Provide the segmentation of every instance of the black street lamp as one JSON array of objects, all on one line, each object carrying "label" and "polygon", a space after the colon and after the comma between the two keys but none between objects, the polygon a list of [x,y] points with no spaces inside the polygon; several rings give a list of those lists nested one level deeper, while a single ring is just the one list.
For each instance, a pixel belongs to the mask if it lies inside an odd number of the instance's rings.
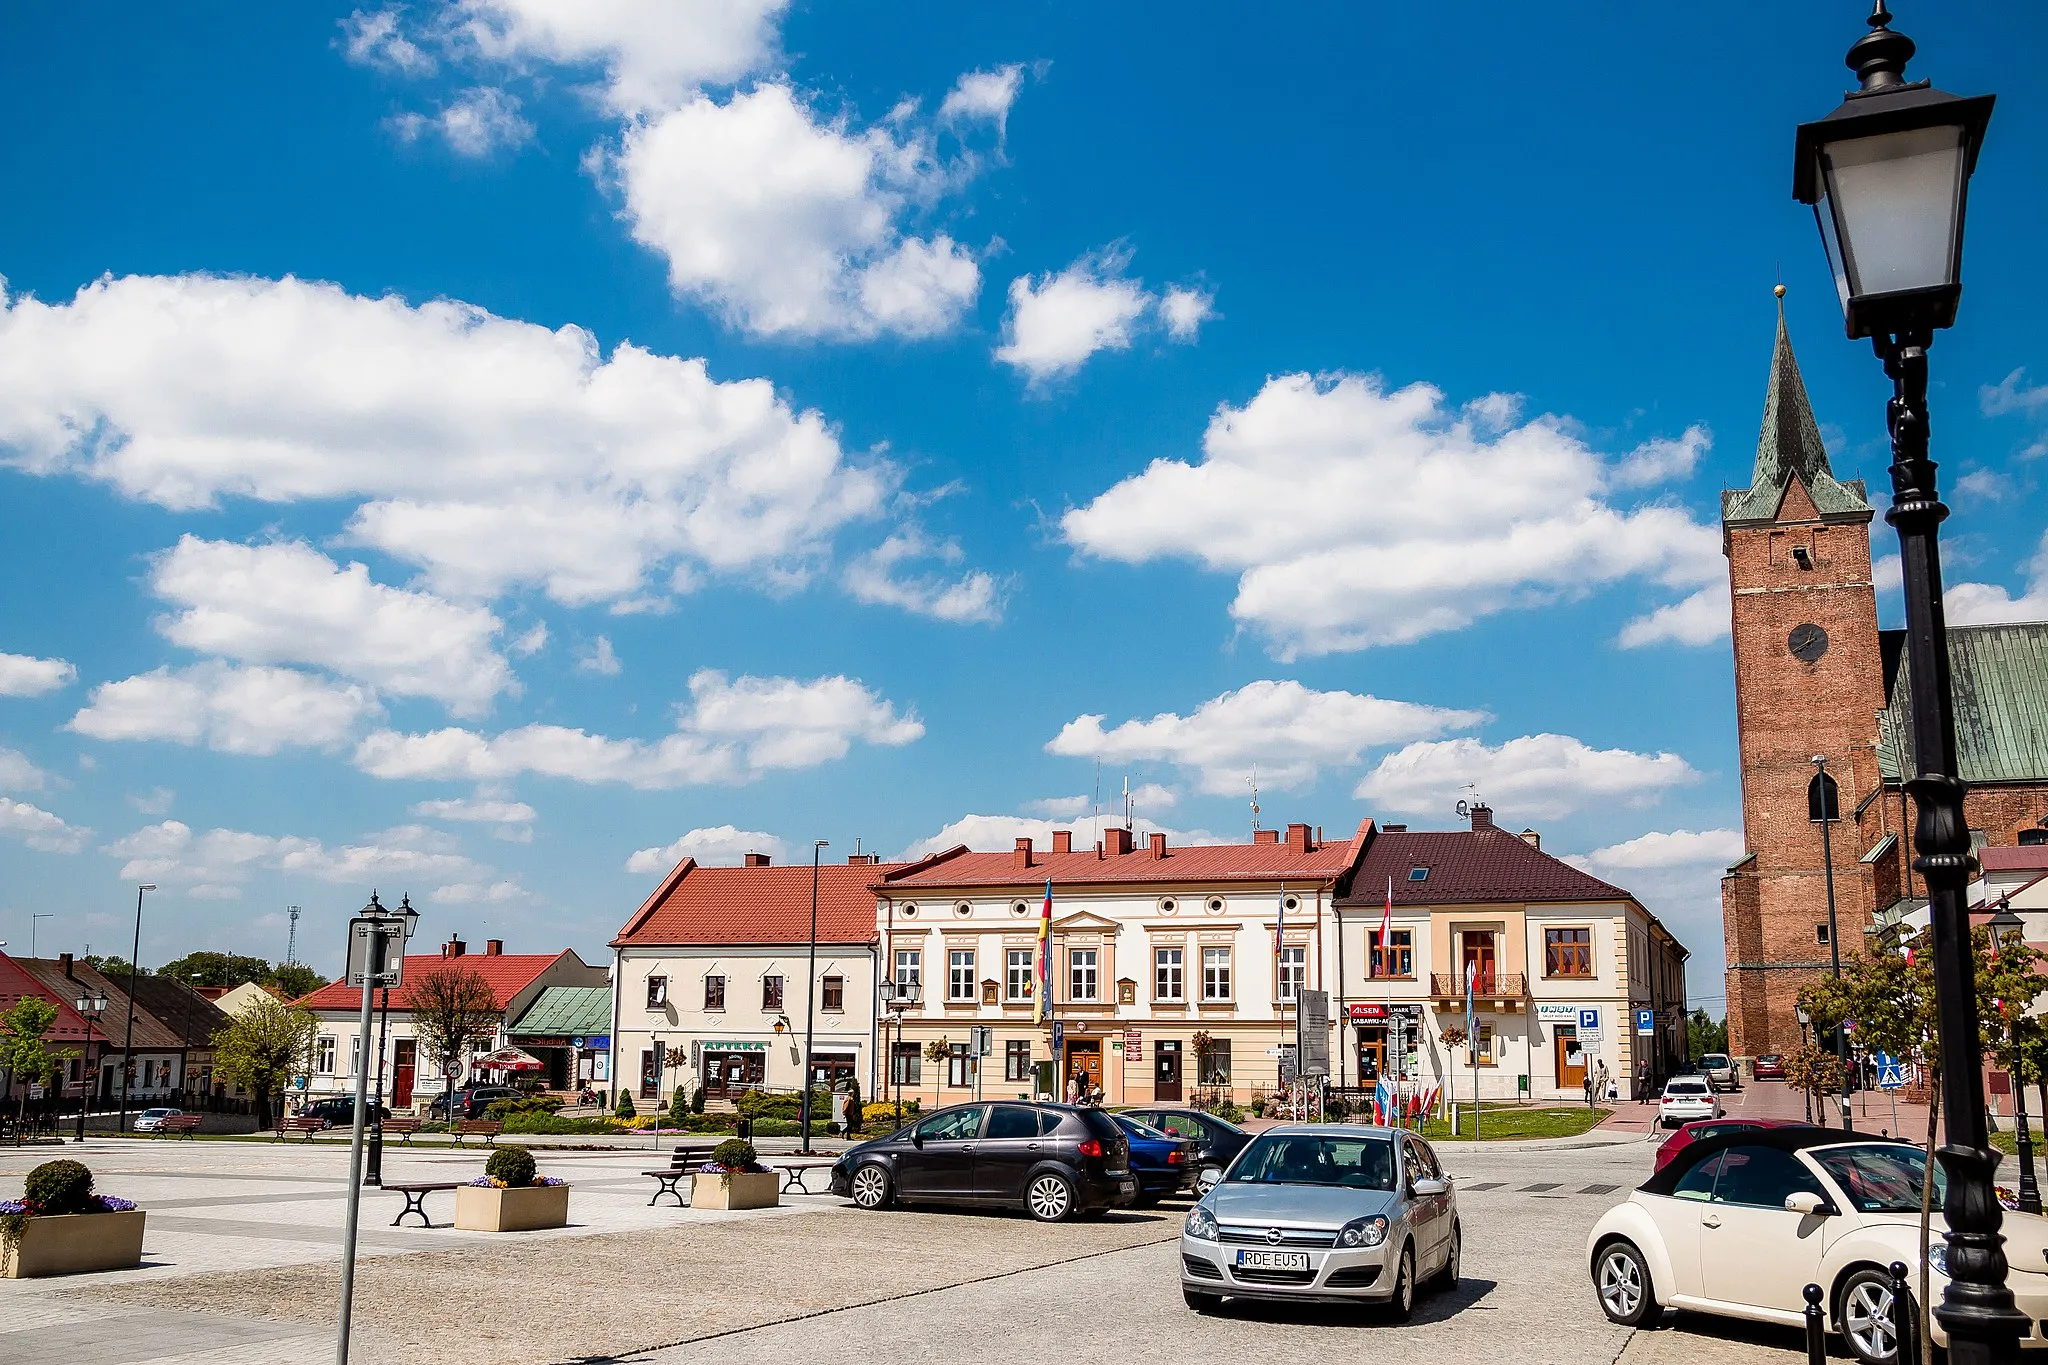
[{"label": "black street lamp", "polygon": [[92,1077],[98,1073],[96,1065],[89,1068],[91,1047],[95,1024],[109,1004],[108,999],[103,990],[88,990],[83,983],[78,982],[78,995],[72,1003],[86,1024],[87,1037],[80,1061],[80,1104],[74,1141],[83,1144],[86,1136],[87,1111],[90,1103]]},{"label": "black street lamp", "polygon": [[[383,1144],[382,1121],[383,1110],[384,1058],[388,1028],[389,986],[381,987],[381,1002],[375,1074],[375,1096],[367,1114],[367,1169],[362,1183],[374,1187],[381,1187]],[[367,918],[402,920],[399,954],[403,957],[404,945],[413,935],[420,917],[419,912],[410,905],[409,894],[402,895],[400,907],[395,911],[386,910],[373,891],[372,900],[361,913]],[[358,1048],[366,1048],[369,1040],[366,1034]]]},{"label": "black street lamp", "polygon": [[133,1053],[133,1039],[135,1016],[135,986],[138,973],[139,939],[144,893],[156,890],[154,884],[140,884],[138,890],[134,937],[129,966],[127,989],[127,1017],[123,1056],[122,1080],[117,1132],[125,1134],[131,1084],[134,1072]]},{"label": "black street lamp", "polygon": [[[1834,871],[1830,831],[1832,822],[1839,818],[1838,787],[1826,771],[1826,756],[1814,755],[1811,761],[1816,770],[1813,787],[1814,799],[1809,802],[1811,815],[1821,824],[1832,976],[1839,981],[1841,971]],[[1845,1132],[1852,1128],[1850,1098],[1850,1062],[1846,1027],[1839,1021],[1834,1030],[1835,1049],[1841,1070],[1841,1121]]]},{"label": "black street lamp", "polygon": [[817,991],[816,972],[817,926],[821,850],[829,845],[827,840],[814,840],[814,853],[807,976],[806,1028],[800,1109],[801,1121],[801,1141],[799,1152],[804,1155],[812,1155],[810,1140],[812,1117],[814,1023]]},{"label": "black street lamp", "polygon": [[[2012,1090],[2014,1099],[2017,1147],[2020,1170],[2018,1205],[2021,1212],[2039,1215],[2043,1210],[2036,1177],[2029,1122],[2025,1105],[2025,1062],[2020,1038],[2021,1020],[2016,1013],[2008,1021],[2009,1044],[2013,1053]],[[2000,950],[2020,948],[2025,944],[2025,920],[2011,909],[2009,899],[2001,898],[1999,911],[1990,920],[1988,926],[1994,942]]]},{"label": "black street lamp", "polygon": [[1917,808],[1913,863],[1928,893],[1947,1143],[1938,1154],[1948,1178],[1944,1208],[1949,1282],[1934,1315],[1948,1332],[1956,1365],[2018,1362],[2020,1338],[2032,1330],[2008,1289],[1993,1176],[2000,1155],[1988,1146],[1966,888],[1974,864],[1957,766],[1951,675],[1942,598],[1937,528],[1947,514],[1928,452],[1927,351],[1936,330],[1952,325],[1960,296],[1966,198],[1994,97],[1961,98],[1904,77],[1916,45],[1888,27],[1892,15],[1877,1],[1866,33],[1845,58],[1861,83],[1833,113],[1796,131],[1794,198],[1813,206],[1852,340],[1870,337],[1895,390],[1888,407],[1894,501],[1885,519],[1899,532],[1916,776],[1905,785]]}]

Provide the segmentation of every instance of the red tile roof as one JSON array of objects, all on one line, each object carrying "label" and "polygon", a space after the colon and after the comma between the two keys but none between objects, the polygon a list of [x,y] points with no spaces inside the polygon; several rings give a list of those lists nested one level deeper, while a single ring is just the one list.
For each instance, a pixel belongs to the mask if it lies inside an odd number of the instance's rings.
[{"label": "red tile roof", "polygon": [[23,997],[34,997],[56,1006],[57,1018],[44,1038],[51,1043],[75,1043],[85,1041],[88,1035],[86,1023],[70,1002],[78,997],[74,993],[68,1001],[6,954],[0,952],[0,1014],[12,1009]]},{"label": "red tile roof", "polygon": [[[785,944],[809,941],[813,868],[807,865],[740,867],[703,867],[686,858],[669,874],[626,923],[611,946],[706,944]],[[822,865],[818,873],[818,940],[823,943],[867,943],[877,938],[875,900],[870,884],[900,864],[863,863]]]},{"label": "red tile roof", "polygon": [[875,890],[900,898],[923,888],[1010,886],[1041,889],[1049,878],[1057,887],[1097,884],[1170,883],[1237,881],[1337,881],[1354,865],[1362,845],[1370,839],[1372,824],[1368,819],[1350,841],[1306,841],[1306,847],[1287,842],[1166,847],[1164,858],[1155,857],[1148,840],[1140,838],[1128,853],[1102,852],[1093,847],[1062,854],[1033,848],[1030,867],[1020,865],[1014,852],[974,853],[961,846],[930,857],[877,880]]},{"label": "red tile roof", "polygon": [[[509,1001],[537,977],[571,952],[566,949],[550,954],[466,954],[447,958],[438,953],[405,956],[403,975],[405,984],[392,992],[390,1004],[393,1010],[410,1009],[412,987],[422,975],[447,967],[466,969],[482,976],[493,992],[498,1009],[503,1010]],[[336,981],[295,1002],[314,1011],[360,1009],[361,989]]]},{"label": "red tile roof", "polygon": [[[1543,852],[1507,829],[1488,829],[1442,832],[1380,831],[1372,841],[1348,893],[1336,902],[1343,906],[1383,905],[1390,877],[1396,906],[1464,903],[1634,900],[1632,894]],[[1426,866],[1429,875],[1422,881],[1411,880],[1411,870]]]},{"label": "red tile roof", "polygon": [[[63,959],[12,958],[18,968],[37,979],[47,995],[64,1000],[67,1014],[81,984],[91,987],[96,994],[104,994],[110,1003],[96,1025],[96,1035],[105,1041],[114,1029],[125,1040],[130,1000],[125,991],[126,975],[110,978],[82,960],[74,959],[67,965]],[[155,1052],[183,1050],[186,1046],[177,1032],[151,1014],[146,1003],[138,1000],[134,1012],[134,1043],[137,1048]],[[138,976],[138,989],[145,978]]]},{"label": "red tile roof", "polygon": [[1986,847],[1976,850],[1983,871],[2048,870],[2048,843],[2039,845]]}]

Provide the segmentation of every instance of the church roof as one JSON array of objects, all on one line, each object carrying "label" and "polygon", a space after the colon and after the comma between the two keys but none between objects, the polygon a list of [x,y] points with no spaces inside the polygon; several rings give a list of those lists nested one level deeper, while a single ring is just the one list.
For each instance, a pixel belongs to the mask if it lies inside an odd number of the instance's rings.
[{"label": "church roof", "polygon": [[1836,481],[1791,347],[1781,304],[1771,369],[1752,482],[1748,489],[1724,491],[1722,498],[1723,523],[1764,522],[1775,520],[1790,480],[1797,475],[1822,518],[1872,515],[1862,480]]},{"label": "church roof", "polygon": [[[2048,622],[1949,626],[1948,635],[1956,725],[1959,775],[1968,782],[2048,782]],[[1887,705],[1879,715],[1878,757],[1881,777],[1891,784],[1914,772],[1908,678],[1903,631],[1881,631],[1879,640]]]}]

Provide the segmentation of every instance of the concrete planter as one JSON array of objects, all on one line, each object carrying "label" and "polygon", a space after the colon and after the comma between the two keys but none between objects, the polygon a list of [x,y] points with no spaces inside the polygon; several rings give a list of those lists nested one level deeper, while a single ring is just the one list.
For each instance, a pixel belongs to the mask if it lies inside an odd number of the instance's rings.
[{"label": "concrete planter", "polygon": [[25,1278],[132,1268],[140,1264],[146,1213],[140,1210],[26,1218],[19,1240],[0,1244],[0,1278]]},{"label": "concrete planter", "polygon": [[759,1173],[741,1172],[725,1175],[703,1172],[693,1175],[691,1203],[693,1208],[717,1210],[741,1210],[779,1206],[780,1174],[771,1171]]},{"label": "concrete planter", "polygon": [[493,1232],[507,1232],[562,1227],[567,1225],[570,1186],[563,1185],[500,1189],[466,1185],[456,1189],[454,1225],[457,1229]]}]

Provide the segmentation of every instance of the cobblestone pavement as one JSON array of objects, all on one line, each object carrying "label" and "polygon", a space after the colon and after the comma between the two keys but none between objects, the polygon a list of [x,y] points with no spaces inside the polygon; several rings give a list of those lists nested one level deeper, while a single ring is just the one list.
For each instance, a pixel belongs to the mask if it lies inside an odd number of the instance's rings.
[{"label": "cobblestone pavement", "polygon": [[[1178,1208],[1049,1228],[1014,1215],[923,1211],[862,1215],[827,1197],[795,1197],[782,1209],[730,1216],[646,1205],[648,1153],[547,1153],[541,1169],[572,1180],[575,1228],[497,1237],[449,1230],[450,1196],[433,1196],[434,1230],[388,1227],[397,1196],[365,1196],[354,1359],[367,1365],[642,1362],[685,1365],[831,1359],[1013,1358],[1024,1354],[1197,1365],[1298,1352],[1432,1363],[1511,1351],[1518,1362],[1680,1362],[1710,1351],[1718,1365],[1790,1364],[1801,1359],[1797,1334],[1680,1317],[1662,1331],[1630,1333],[1607,1323],[1594,1303],[1581,1261],[1589,1226],[1650,1169],[1649,1143],[1439,1144],[1457,1183],[1466,1230],[1466,1281],[1457,1293],[1425,1299],[1412,1323],[1397,1328],[1366,1312],[1249,1307],[1201,1317],[1180,1303],[1175,1266]],[[290,1365],[331,1359],[347,1154],[337,1149],[238,1144],[123,1143],[103,1140],[83,1149],[103,1191],[136,1198],[152,1211],[141,1271],[0,1284],[0,1365],[62,1359],[68,1365]],[[485,1153],[406,1153],[387,1157],[387,1179],[461,1180],[480,1172]],[[55,1150],[0,1150],[0,1198],[18,1192],[20,1173]]]}]

